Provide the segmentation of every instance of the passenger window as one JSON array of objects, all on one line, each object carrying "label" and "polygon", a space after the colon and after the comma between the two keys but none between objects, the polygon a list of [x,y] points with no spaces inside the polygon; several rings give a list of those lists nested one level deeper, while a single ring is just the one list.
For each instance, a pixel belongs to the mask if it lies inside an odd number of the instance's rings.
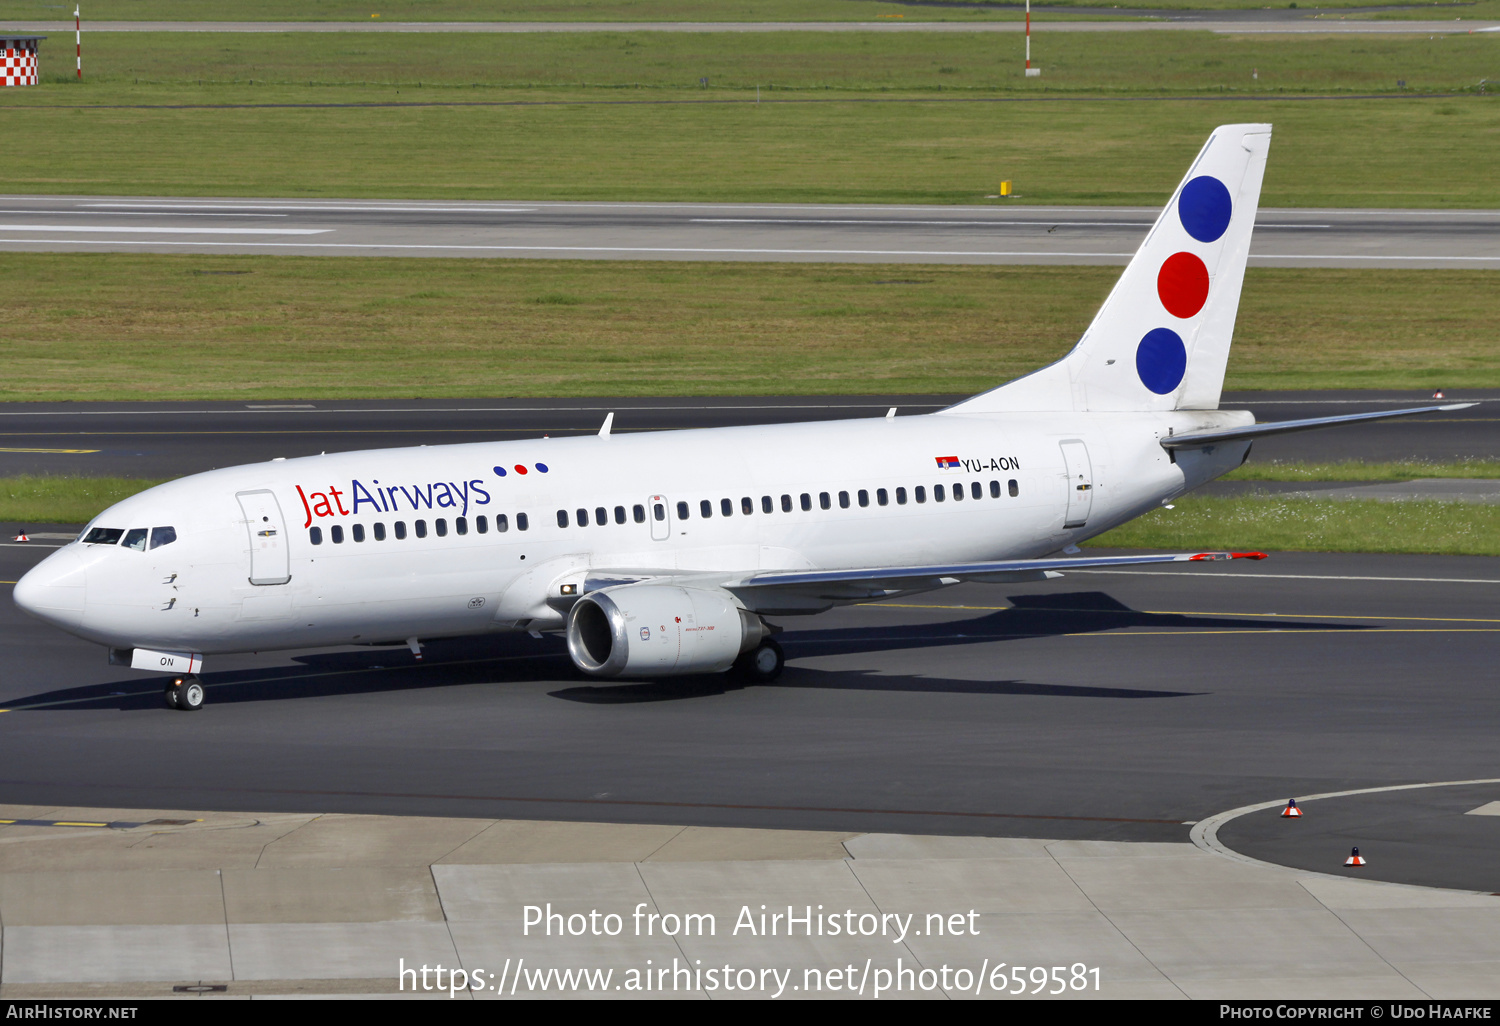
[{"label": "passenger window", "polygon": [[357,543],[363,543],[366,538],[365,529],[362,524],[353,524],[351,530],[353,541]]},{"label": "passenger window", "polygon": [[733,516],[733,504],[731,499],[726,497],[721,499],[720,503],[721,515],[725,517]]},{"label": "passenger window", "polygon": [[686,520],[689,516],[689,508],[686,501],[679,501],[677,504],[677,515],[679,520]]},{"label": "passenger window", "polygon": [[577,525],[583,527],[588,526],[589,522],[589,515],[587,509],[579,509],[576,511]]},{"label": "passenger window", "polygon": [[934,486],[933,493],[934,502],[945,502],[947,493],[946,488],[941,484]]},{"label": "passenger window", "polygon": [[456,534],[462,536],[468,534],[468,523],[467,518],[460,516],[454,520],[454,529]]},{"label": "passenger window", "polygon": [[754,503],[752,498],[748,496],[744,496],[741,500],[741,510],[744,515],[752,515],[754,512]]},{"label": "passenger window", "polygon": [[419,519],[414,522],[414,530],[417,538],[425,538],[427,535],[427,525],[425,519]]},{"label": "passenger window", "polygon": [[992,498],[1000,498],[1002,492],[1000,483],[997,479],[990,482],[990,494]]},{"label": "passenger window", "polygon": [[800,506],[803,511],[810,511],[812,507],[811,497],[809,493],[801,493],[800,498]]},{"label": "passenger window", "polygon": [[888,491],[884,488],[880,488],[876,490],[876,497],[878,505],[883,507],[889,504],[889,496]]},{"label": "passenger window", "polygon": [[956,483],[951,486],[954,500],[957,501],[962,501],[965,496],[963,485],[960,483]]},{"label": "passenger window", "polygon": [[981,499],[983,496],[983,490],[980,482],[974,481],[976,482],[971,482],[971,497],[975,499]]},{"label": "passenger window", "polygon": [[1008,482],[1008,492],[1011,497],[1017,497],[1019,493],[1018,481],[1015,479],[1010,479]]},{"label": "passenger window", "polygon": [[435,520],[435,529],[437,537],[445,537],[448,532],[448,526],[445,518],[439,518]]},{"label": "passenger window", "polygon": [[569,525],[569,516],[567,510],[559,509],[556,514],[557,522],[559,528],[567,528]]},{"label": "passenger window", "polygon": [[140,528],[127,531],[121,543],[123,547],[138,551],[146,551],[148,529]]},{"label": "passenger window", "polygon": [[712,517],[712,505],[710,500],[700,500],[700,513],[702,517],[706,519]]},{"label": "passenger window", "polygon": [[113,545],[118,543],[123,533],[123,529],[93,528],[86,533],[82,540],[86,544],[100,544]]},{"label": "passenger window", "polygon": [[792,499],[789,494],[783,494],[781,497],[781,508],[783,512],[791,512],[793,508]]},{"label": "passenger window", "polygon": [[869,492],[863,488],[858,491],[858,502],[860,507],[868,507],[869,503]]},{"label": "passenger window", "polygon": [[846,509],[850,507],[850,497],[848,491],[839,491],[839,508]]},{"label": "passenger window", "polygon": [[382,541],[386,540],[387,535],[385,526],[383,522],[378,522],[373,525],[374,540],[378,541]]},{"label": "passenger window", "polygon": [[898,487],[895,492],[896,496],[897,505],[903,505],[907,503],[907,493],[905,487]]},{"label": "passenger window", "polygon": [[598,526],[607,526],[608,522],[608,510],[604,507],[597,507],[595,510],[595,524]]},{"label": "passenger window", "polygon": [[150,546],[153,550],[164,545],[170,544],[176,540],[176,535],[175,528],[170,526],[153,528],[151,537]]},{"label": "passenger window", "polygon": [[913,491],[915,502],[919,504],[922,504],[926,502],[926,492],[924,486],[916,486]]},{"label": "passenger window", "polygon": [[653,509],[653,515],[655,520],[659,522],[666,520],[665,506],[661,503],[655,503]]},{"label": "passenger window", "polygon": [[644,523],[646,519],[645,509],[643,505],[639,504],[635,504],[632,509],[632,515],[635,523]]},{"label": "passenger window", "polygon": [[321,545],[323,541],[322,529],[318,526],[314,526],[309,529],[309,538],[312,545]]},{"label": "passenger window", "polygon": [[401,521],[394,522],[394,535],[396,540],[405,540],[407,537],[407,527],[405,522]]},{"label": "passenger window", "polygon": [[763,495],[761,499],[761,505],[763,513],[770,514],[774,511],[774,504],[771,495]]},{"label": "passenger window", "polygon": [[518,512],[515,517],[517,530],[523,532],[529,530],[529,516],[524,512]]},{"label": "passenger window", "polygon": [[820,509],[827,510],[831,508],[831,498],[828,492],[821,492],[819,495],[819,499]]},{"label": "passenger window", "polygon": [[[497,533],[504,533],[508,532],[509,526],[509,520],[506,514],[497,514],[495,517],[495,529]],[[518,526],[522,515],[518,515]]]},{"label": "passenger window", "polygon": [[344,540],[344,533],[341,525],[332,525],[329,532],[331,541],[336,544],[342,544]]},{"label": "passenger window", "polygon": [[[614,509],[614,520],[617,525],[624,525],[627,521],[627,515],[624,505],[617,505]],[[641,519],[644,519],[643,510]]]},{"label": "passenger window", "polygon": [[488,533],[489,525],[487,515],[477,515],[475,518],[475,524],[476,532],[482,535]]}]

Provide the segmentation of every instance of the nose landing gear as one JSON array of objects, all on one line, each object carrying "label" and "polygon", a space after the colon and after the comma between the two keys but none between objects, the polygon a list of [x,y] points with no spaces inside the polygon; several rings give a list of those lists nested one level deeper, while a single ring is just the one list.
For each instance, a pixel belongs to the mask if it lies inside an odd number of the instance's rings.
[{"label": "nose landing gear", "polygon": [[205,698],[205,689],[200,679],[194,674],[174,678],[166,685],[164,696],[168,707],[182,711],[195,711],[202,708]]}]

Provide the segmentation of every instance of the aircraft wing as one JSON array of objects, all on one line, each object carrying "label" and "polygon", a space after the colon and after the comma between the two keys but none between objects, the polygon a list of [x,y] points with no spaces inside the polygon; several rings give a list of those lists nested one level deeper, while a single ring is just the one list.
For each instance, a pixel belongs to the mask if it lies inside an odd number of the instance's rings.
[{"label": "aircraft wing", "polygon": [[1453,411],[1473,407],[1476,403],[1456,404],[1354,414],[1254,424],[1248,426],[1162,437],[1159,441],[1163,448],[1170,449],[1194,448],[1205,445],[1256,438],[1266,436],[1320,428],[1361,421],[1376,420],[1442,411]]}]

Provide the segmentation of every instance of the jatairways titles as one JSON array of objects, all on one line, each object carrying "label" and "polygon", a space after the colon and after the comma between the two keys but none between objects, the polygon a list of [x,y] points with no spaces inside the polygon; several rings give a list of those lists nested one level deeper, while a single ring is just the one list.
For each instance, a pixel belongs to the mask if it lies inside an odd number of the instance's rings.
[{"label": "jatairways titles", "polygon": [[[421,485],[382,485],[378,479],[372,479],[368,487],[358,479],[351,479],[349,488],[341,490],[331,485],[325,491],[306,491],[301,484],[294,485],[305,512],[304,529],[320,518],[360,515],[362,505],[371,507],[364,512],[396,513],[401,511],[403,498],[411,511],[448,508],[457,510],[459,515],[467,515],[470,503],[480,507],[491,503],[491,495],[484,487],[484,480],[476,478],[461,482],[439,481]],[[353,509],[345,509],[343,500],[346,495],[352,497]]]}]

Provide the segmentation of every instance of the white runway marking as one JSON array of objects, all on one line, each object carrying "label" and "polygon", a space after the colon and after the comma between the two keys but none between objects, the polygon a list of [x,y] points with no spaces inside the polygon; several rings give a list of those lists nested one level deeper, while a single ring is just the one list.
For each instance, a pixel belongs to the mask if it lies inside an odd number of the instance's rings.
[{"label": "white runway marking", "polygon": [[[311,235],[328,233],[334,229],[258,228],[206,227],[113,226],[81,226],[0,224],[0,231],[36,231],[100,233],[179,234],[298,235]],[[86,242],[94,240],[40,240],[56,242]],[[9,240],[14,241],[40,241],[36,240]]]},{"label": "white runway marking", "polygon": [[[0,210],[0,214],[12,214],[46,216],[93,216],[98,211],[86,210],[64,210],[44,208],[33,208],[31,209],[14,209]],[[226,216],[270,218],[288,217],[286,213],[249,213],[228,215],[220,213],[175,213],[171,216],[221,217]],[[115,216],[156,216],[152,211],[129,211],[123,210],[114,212]]]},{"label": "white runway marking", "polygon": [[[715,218],[702,217],[689,219],[693,223],[763,224],[893,225],[970,226],[1100,227],[1150,228],[1153,222],[1079,221],[949,220],[865,219],[832,218],[828,219],[778,218]],[[1256,223],[1256,229],[1330,229],[1332,225],[1320,224],[1268,224]]]}]

